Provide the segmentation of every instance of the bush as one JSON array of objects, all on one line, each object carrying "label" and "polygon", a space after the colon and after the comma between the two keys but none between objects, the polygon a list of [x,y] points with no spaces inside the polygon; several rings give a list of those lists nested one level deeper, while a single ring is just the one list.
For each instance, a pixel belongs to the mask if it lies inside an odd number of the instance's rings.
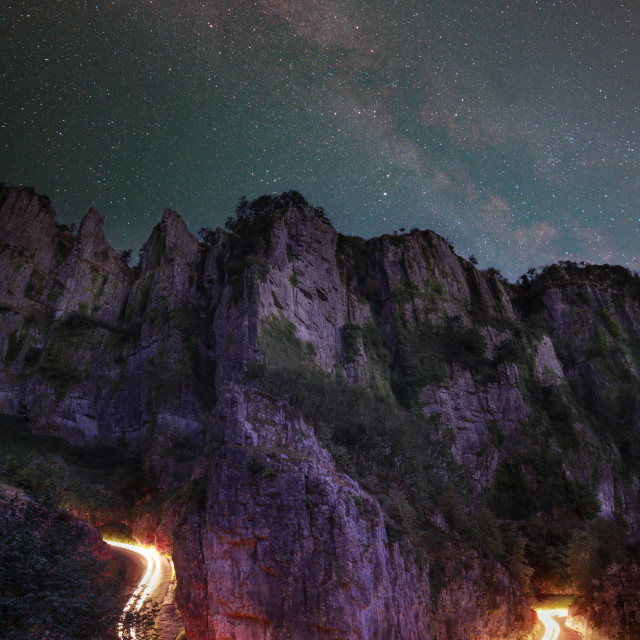
[{"label": "bush", "polygon": [[17,640],[49,638],[73,638],[79,640],[114,638],[117,622],[121,612],[116,579],[107,577],[105,564],[94,556],[87,539],[88,527],[58,512],[51,498],[43,498],[0,499],[0,565],[3,569],[0,573],[0,619],[2,623],[2,637],[6,640]]},{"label": "bush", "polygon": [[103,538],[103,539],[118,542],[130,544],[135,544],[135,542],[131,528],[127,524],[121,523],[114,523],[103,525],[99,530]]},{"label": "bush", "polygon": [[586,594],[592,593],[597,586],[601,585],[610,570],[616,565],[622,564],[630,558],[630,542],[627,532],[617,524],[603,519],[598,519],[575,538],[570,547],[568,555],[569,565],[569,571],[579,592]]},{"label": "bush", "polygon": [[344,349],[345,362],[350,363],[354,362],[360,351],[359,341],[362,331],[362,326],[351,324],[346,324],[341,328],[341,332]]},{"label": "bush", "polygon": [[2,435],[2,446],[0,450],[0,476],[2,480],[31,491],[47,491],[56,494],[64,504],[70,508],[92,512],[101,508],[120,509],[130,506],[136,499],[144,496],[146,484],[140,459],[136,457],[127,457],[115,448],[98,447],[87,449],[71,446],[59,438],[31,433],[24,419],[0,414],[0,431]]}]

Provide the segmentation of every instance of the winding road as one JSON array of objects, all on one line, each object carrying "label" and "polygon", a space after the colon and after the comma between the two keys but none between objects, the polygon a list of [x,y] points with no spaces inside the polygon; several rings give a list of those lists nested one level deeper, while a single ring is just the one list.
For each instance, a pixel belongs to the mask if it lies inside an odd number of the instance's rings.
[{"label": "winding road", "polygon": [[558,609],[550,610],[538,609],[536,612],[540,621],[544,627],[544,634],[540,640],[579,640],[583,637],[579,633],[569,628],[564,624],[568,613],[567,609]]},{"label": "winding road", "polygon": [[[171,589],[172,569],[171,561],[157,553],[156,549],[105,540],[111,546],[113,554],[117,562],[126,569],[129,597],[122,615],[131,610],[140,610],[145,600],[149,597],[164,609],[173,607],[173,594]],[[166,626],[163,622],[163,611],[161,610],[158,621],[160,624],[162,636],[172,639],[176,636],[173,629],[166,631],[161,627]],[[135,640],[136,636],[135,629],[131,628],[126,630],[121,620],[118,630],[118,637],[123,638],[127,630],[129,637]]]}]

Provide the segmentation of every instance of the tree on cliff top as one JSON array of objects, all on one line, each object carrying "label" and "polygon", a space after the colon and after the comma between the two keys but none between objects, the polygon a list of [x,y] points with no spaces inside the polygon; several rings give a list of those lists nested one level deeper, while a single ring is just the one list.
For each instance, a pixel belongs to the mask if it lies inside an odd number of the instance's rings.
[{"label": "tree on cliff top", "polygon": [[225,227],[238,238],[237,247],[240,253],[247,255],[252,254],[260,255],[268,248],[271,230],[276,222],[281,219],[287,209],[294,208],[300,210],[304,209],[310,212],[316,217],[330,224],[323,207],[311,206],[301,193],[295,190],[288,190],[279,195],[271,194],[263,195],[250,202],[244,194],[240,199],[235,211],[235,217],[228,217],[225,223]]}]

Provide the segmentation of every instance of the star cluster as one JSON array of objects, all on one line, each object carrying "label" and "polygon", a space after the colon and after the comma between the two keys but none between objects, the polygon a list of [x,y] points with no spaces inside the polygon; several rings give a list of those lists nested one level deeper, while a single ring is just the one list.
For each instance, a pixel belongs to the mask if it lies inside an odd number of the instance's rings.
[{"label": "star cluster", "polygon": [[563,259],[618,263],[640,270],[640,181],[639,177],[640,117],[640,4],[636,2],[523,0],[519,2],[448,0],[93,0],[6,0],[0,19],[0,180],[31,185],[50,196],[62,220],[75,221],[93,204],[105,215],[109,237],[119,249],[139,247],[167,204],[180,212],[193,230],[222,223],[233,211],[239,197],[295,189],[326,209],[338,231],[367,237],[403,228],[431,228],[447,237],[462,255],[476,254],[481,266],[495,265],[512,278],[528,268]]}]

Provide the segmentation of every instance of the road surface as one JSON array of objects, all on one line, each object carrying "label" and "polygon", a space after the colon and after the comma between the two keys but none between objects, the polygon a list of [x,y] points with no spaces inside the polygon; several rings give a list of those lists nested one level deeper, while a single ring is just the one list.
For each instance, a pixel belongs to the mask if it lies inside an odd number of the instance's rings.
[{"label": "road surface", "polygon": [[[163,640],[174,640],[180,629],[180,624],[173,599],[172,578],[172,565],[170,561],[156,552],[154,548],[147,548],[109,541],[105,541],[110,545],[114,556],[119,565],[124,567],[126,571],[126,585],[128,600],[124,611],[139,609],[148,597],[161,606],[158,623]],[[119,637],[123,637],[124,629],[119,629]],[[130,630],[131,637],[135,639],[135,630]]]},{"label": "road surface", "polygon": [[582,636],[577,632],[567,627],[565,623],[568,613],[566,609],[545,610],[541,609],[536,611],[538,617],[544,628],[544,634],[540,640],[581,640]]}]

